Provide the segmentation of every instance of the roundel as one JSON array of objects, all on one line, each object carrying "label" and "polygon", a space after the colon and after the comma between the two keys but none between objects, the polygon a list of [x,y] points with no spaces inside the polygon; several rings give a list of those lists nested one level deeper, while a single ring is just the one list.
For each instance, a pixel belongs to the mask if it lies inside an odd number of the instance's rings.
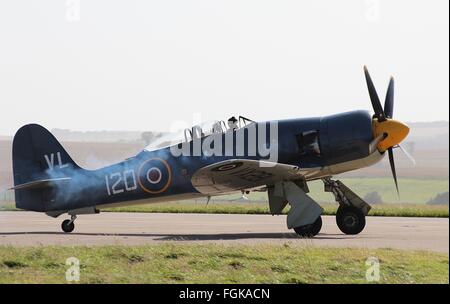
[{"label": "roundel", "polygon": [[243,165],[243,163],[241,162],[234,162],[236,163],[227,164],[216,167],[211,170],[214,171],[221,172],[228,171],[229,171],[239,167]]},{"label": "roundel", "polygon": [[158,158],[153,158],[146,161],[141,165],[139,169],[138,180],[139,184],[143,191],[147,192],[151,194],[158,194],[163,192],[167,190],[170,185],[172,178],[172,173],[170,167],[166,161]]}]

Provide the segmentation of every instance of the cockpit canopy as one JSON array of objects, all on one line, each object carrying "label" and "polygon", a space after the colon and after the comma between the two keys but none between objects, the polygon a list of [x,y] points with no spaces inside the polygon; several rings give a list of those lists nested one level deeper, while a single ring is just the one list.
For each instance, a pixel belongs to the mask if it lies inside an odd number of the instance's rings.
[{"label": "cockpit canopy", "polygon": [[144,149],[147,151],[153,151],[157,150],[182,143],[191,141],[194,139],[202,138],[210,135],[216,133],[224,133],[230,131],[234,131],[255,122],[254,121],[243,116],[239,116],[239,117],[234,124],[230,123],[234,117],[231,118],[226,122],[222,120],[220,121],[210,121],[202,123],[186,129],[164,135],[157,138],[152,142]]}]

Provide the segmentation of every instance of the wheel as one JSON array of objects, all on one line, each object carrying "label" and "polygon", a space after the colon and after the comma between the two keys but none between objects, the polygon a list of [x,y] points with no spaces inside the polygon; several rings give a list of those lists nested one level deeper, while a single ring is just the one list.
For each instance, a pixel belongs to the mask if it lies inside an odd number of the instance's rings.
[{"label": "wheel", "polygon": [[366,223],[365,216],[361,210],[355,207],[351,206],[342,206],[338,208],[336,215],[336,222],[338,227],[344,234],[353,235],[359,234],[365,227]]},{"label": "wheel", "polygon": [[294,230],[300,237],[307,238],[311,238],[318,234],[320,231],[322,227],[322,220],[321,216],[319,216],[314,223],[294,228]]},{"label": "wheel", "polygon": [[68,220],[64,220],[61,225],[62,230],[66,233],[69,233],[73,231],[75,227],[75,225],[73,221],[66,219]]}]

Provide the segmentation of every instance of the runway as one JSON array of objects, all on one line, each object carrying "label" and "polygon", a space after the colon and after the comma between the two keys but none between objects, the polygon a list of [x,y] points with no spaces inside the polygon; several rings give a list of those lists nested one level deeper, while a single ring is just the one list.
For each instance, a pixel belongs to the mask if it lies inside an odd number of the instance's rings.
[{"label": "runway", "polygon": [[276,244],[288,243],[295,246],[317,246],[408,249],[415,250],[426,250],[449,253],[449,218],[368,217],[366,228],[360,235],[350,236],[342,234],[337,227],[333,216],[324,216],[322,232],[313,239],[300,239],[286,227],[286,216],[254,215],[191,214],[123,213],[103,213],[95,215],[82,215],[77,218],[75,231],[70,234],[61,233],[60,225],[64,217],[53,219],[44,214],[29,212],[0,212],[0,245],[24,246],[53,245],[75,246],[80,245],[138,245],[164,243],[218,243],[226,245],[267,243]]}]

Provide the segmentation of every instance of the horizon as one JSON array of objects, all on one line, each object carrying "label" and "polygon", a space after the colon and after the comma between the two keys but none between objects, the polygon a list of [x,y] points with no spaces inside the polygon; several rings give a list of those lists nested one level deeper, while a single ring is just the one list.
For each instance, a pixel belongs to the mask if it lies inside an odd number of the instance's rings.
[{"label": "horizon", "polygon": [[[74,132],[83,133],[87,133],[94,132],[92,133],[103,132],[108,132],[115,133],[113,132],[122,133],[140,133],[144,132],[161,133],[170,133],[170,130],[127,130],[113,129],[109,130],[105,129],[89,130],[69,129],[57,127],[56,127],[49,129],[51,132],[56,131]],[[413,125],[422,124],[448,124],[450,128],[450,121],[448,120],[437,120],[435,121],[410,121],[404,122],[408,125],[409,124]],[[9,137],[13,138],[14,134],[4,134],[0,133],[0,137]]]},{"label": "horizon", "polygon": [[386,0],[337,2],[332,0],[302,1],[284,0],[277,2],[251,0],[239,1],[176,0],[167,2],[134,1],[132,5],[124,1],[104,0],[82,1],[5,1],[0,3],[0,34],[2,41],[0,52],[0,99],[5,110],[0,125],[0,134],[14,134],[17,129],[32,121],[51,129],[57,128],[79,130],[169,130],[171,121],[190,121],[194,115],[222,119],[240,114],[258,121],[285,119],[295,117],[316,117],[358,109],[372,110],[362,67],[367,64],[382,102],[390,76],[395,76],[395,118],[404,121],[449,121],[449,1],[390,1]]}]

